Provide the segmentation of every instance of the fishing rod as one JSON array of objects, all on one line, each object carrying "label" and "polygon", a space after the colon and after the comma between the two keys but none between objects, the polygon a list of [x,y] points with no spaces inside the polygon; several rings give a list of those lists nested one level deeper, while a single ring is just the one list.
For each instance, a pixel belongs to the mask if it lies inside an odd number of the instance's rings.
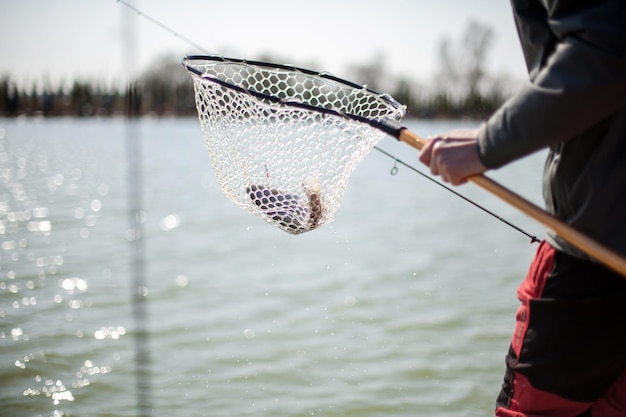
[{"label": "fishing rod", "polygon": [[[374,149],[375,149],[390,158],[414,172],[420,175],[424,178],[428,180],[450,192],[491,216],[516,230],[531,239],[530,243],[539,243],[540,241],[537,237],[531,234],[481,205],[463,195],[439,181],[423,172],[411,165],[399,159],[393,155],[374,145]],[[392,176],[397,174],[397,167],[395,163],[390,172]]]},{"label": "fishing rod", "polygon": [[[529,238],[531,239],[530,244],[540,242],[538,238],[481,205],[461,194],[411,165],[399,159],[393,155],[374,145],[374,149],[394,160],[395,164],[391,171],[391,175],[395,175],[398,171],[396,163],[402,165],[448,191],[479,209]],[[136,12],[138,16],[142,17],[159,27],[173,36],[179,39],[196,49],[204,53],[211,54],[207,50],[162,22],[151,16],[124,0],[117,0],[117,2]]]},{"label": "fishing rod", "polygon": [[117,0],[117,2],[122,4],[128,8],[134,11],[138,14],[167,32],[176,37],[180,39],[189,45],[206,54],[210,54],[210,52],[205,49],[194,42],[190,39],[179,33],[168,26],[164,24],[158,20],[145,13],[131,4],[124,0]]}]

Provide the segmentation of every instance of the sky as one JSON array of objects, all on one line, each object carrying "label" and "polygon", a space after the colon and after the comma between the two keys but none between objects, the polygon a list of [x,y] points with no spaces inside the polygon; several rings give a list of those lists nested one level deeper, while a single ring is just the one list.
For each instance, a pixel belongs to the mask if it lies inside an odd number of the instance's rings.
[{"label": "sky", "polygon": [[0,77],[8,75],[20,83],[30,84],[45,79],[113,82],[128,75],[130,70],[141,72],[159,60],[177,61],[185,55],[203,52],[184,41],[183,37],[202,47],[203,51],[231,57],[257,59],[261,56],[271,56],[278,62],[330,72],[341,77],[349,67],[382,59],[387,72],[408,77],[427,85],[437,69],[439,43],[444,38],[457,43],[472,19],[492,28],[495,40],[490,50],[487,68],[492,74],[507,74],[516,79],[525,77],[525,68],[508,0],[240,0],[126,0],[144,13],[180,35],[176,36],[115,0],[0,0]]}]

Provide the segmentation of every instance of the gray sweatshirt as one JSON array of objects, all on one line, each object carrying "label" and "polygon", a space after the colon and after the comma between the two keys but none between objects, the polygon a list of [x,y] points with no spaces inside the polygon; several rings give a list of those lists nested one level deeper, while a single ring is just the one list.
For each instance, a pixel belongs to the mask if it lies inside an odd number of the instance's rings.
[{"label": "gray sweatshirt", "polygon": [[[547,210],[570,225],[626,257],[626,0],[511,0],[516,24],[529,73],[529,81],[481,127],[478,139],[479,154],[485,166],[495,169],[547,146],[550,150],[544,170],[543,193]],[[558,249],[576,256],[585,257],[580,251],[550,231],[547,240]]]}]

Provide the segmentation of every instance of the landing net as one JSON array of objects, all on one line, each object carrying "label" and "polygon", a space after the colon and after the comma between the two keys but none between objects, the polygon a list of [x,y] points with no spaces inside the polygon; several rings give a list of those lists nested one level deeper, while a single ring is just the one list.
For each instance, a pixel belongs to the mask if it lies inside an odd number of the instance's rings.
[{"label": "landing net", "polygon": [[369,125],[369,121],[399,122],[405,112],[405,107],[390,97],[330,75],[290,66],[212,56],[188,56],[181,62],[193,78],[196,106],[204,139],[219,186],[226,196],[245,210],[289,233],[297,234],[312,230],[331,221],[343,197],[350,175],[358,164],[386,133]]}]

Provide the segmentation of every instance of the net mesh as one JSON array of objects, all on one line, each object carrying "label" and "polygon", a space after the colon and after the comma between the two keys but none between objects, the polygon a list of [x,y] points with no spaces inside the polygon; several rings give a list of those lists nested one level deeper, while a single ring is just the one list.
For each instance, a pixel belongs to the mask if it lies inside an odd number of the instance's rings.
[{"label": "net mesh", "polygon": [[312,230],[331,221],[343,197],[349,177],[360,161],[385,134],[367,123],[356,121],[344,114],[355,115],[364,119],[398,121],[404,114],[404,107],[390,97],[328,75],[286,66],[213,57],[186,57],[182,63],[193,77],[196,106],[204,139],[219,186],[226,196],[244,209],[287,232],[297,234]]}]

